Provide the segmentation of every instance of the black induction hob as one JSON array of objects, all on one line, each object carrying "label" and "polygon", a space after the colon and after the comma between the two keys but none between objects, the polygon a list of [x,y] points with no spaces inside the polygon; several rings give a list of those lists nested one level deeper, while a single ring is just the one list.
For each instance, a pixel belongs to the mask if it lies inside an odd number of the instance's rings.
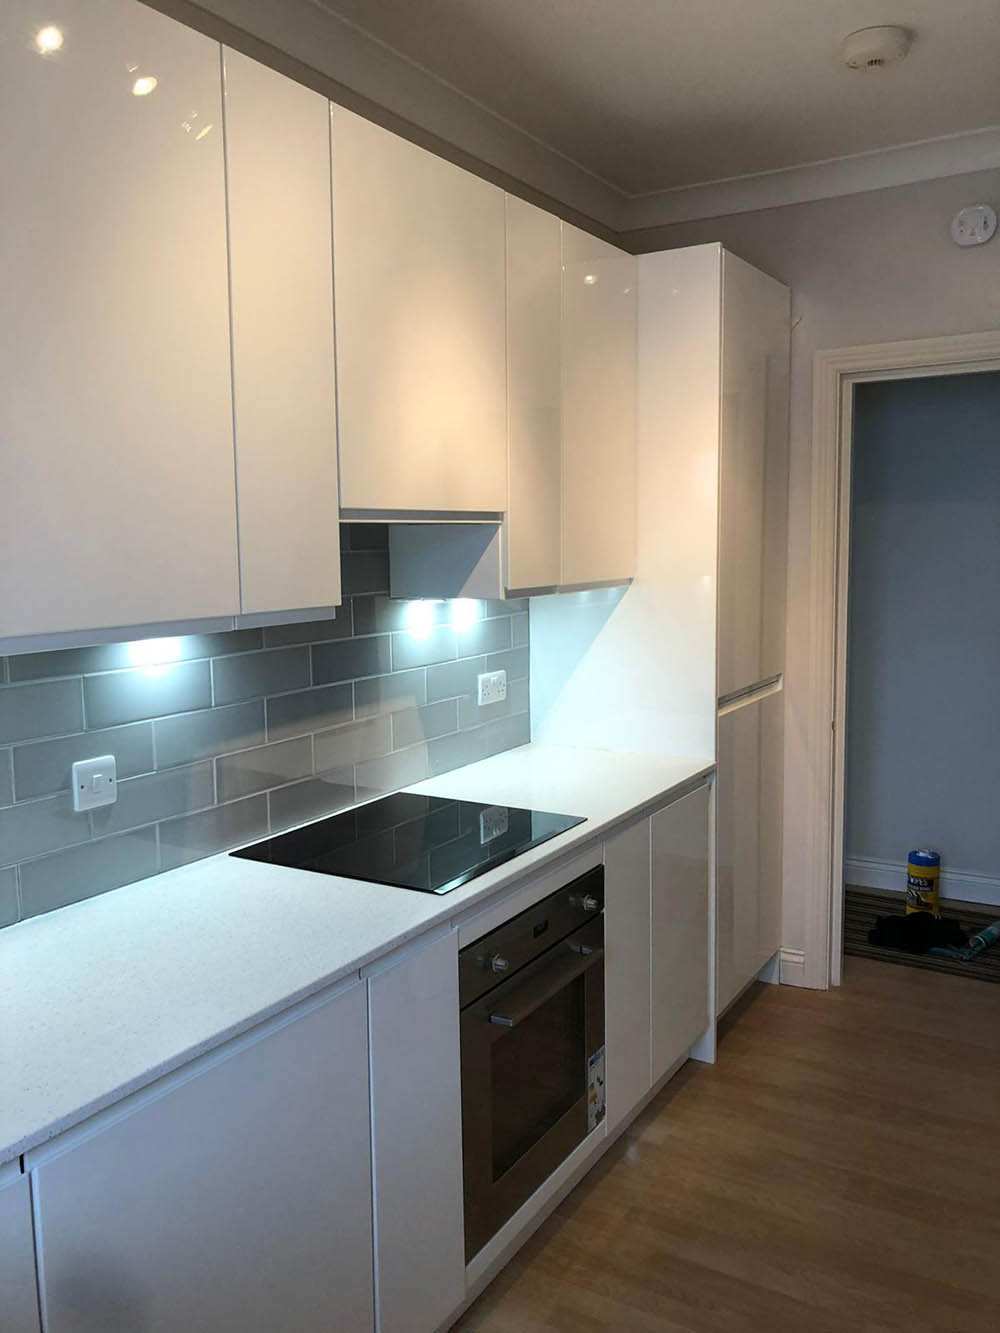
[{"label": "black induction hob", "polygon": [[234,857],[439,894],[446,893],[580,823],[584,818],[541,811],[403,793],[387,796],[231,853]]}]

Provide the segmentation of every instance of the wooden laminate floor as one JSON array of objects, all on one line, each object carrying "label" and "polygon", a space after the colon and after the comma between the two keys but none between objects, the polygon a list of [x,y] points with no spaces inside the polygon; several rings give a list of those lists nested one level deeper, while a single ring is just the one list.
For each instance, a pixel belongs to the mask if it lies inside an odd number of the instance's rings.
[{"label": "wooden laminate floor", "polygon": [[716,1067],[688,1063],[455,1326],[465,1333],[592,1333],[600,1329],[647,1333],[999,1333],[1000,1315],[1000,988],[862,958],[846,958],[843,987],[829,992],[762,986],[728,1019]]}]

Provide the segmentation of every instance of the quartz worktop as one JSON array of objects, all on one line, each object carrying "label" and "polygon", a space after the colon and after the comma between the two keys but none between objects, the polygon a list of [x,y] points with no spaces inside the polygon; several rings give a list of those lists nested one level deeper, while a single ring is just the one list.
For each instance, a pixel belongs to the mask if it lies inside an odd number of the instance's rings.
[{"label": "quartz worktop", "polygon": [[9,1161],[284,1009],[352,974],[434,927],[456,920],[536,870],[599,838],[610,826],[660,802],[713,771],[703,758],[635,755],[530,744],[413,786],[409,791],[465,800],[536,808],[583,816],[587,821],[442,896],[217,855],[0,930],[0,1163]]}]

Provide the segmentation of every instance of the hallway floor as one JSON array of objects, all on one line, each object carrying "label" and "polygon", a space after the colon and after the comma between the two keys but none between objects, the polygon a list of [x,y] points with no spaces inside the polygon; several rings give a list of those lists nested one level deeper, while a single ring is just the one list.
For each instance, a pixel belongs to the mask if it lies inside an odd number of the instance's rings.
[{"label": "hallway floor", "polygon": [[592,1333],[598,1329],[653,1333],[994,1333],[1000,1328],[1000,1295],[996,1286],[1000,1226],[1000,988],[985,983],[858,958],[846,958],[843,987],[830,993],[761,985],[726,1021],[718,1066],[688,1063],[456,1325],[464,1333]]}]

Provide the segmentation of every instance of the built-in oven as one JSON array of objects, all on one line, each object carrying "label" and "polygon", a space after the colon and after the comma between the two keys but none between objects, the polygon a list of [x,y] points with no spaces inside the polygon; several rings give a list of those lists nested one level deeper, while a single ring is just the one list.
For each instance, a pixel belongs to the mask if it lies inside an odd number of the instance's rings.
[{"label": "built-in oven", "polygon": [[459,955],[466,1256],[470,1260],[604,1117],[604,867],[597,867],[464,948]]}]

